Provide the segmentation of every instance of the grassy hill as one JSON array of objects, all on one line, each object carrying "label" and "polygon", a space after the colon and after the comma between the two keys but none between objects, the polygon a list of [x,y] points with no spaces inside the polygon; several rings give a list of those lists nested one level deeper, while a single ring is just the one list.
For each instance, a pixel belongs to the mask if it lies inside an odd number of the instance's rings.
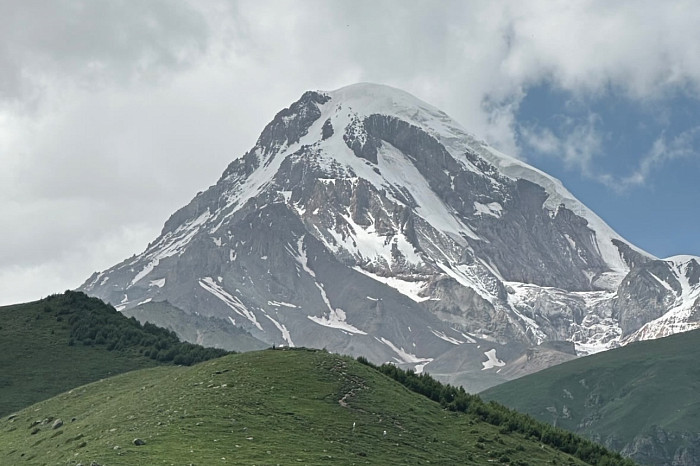
[{"label": "grassy hill", "polygon": [[517,410],[528,413],[540,419],[588,436],[630,456],[642,464],[670,464],[675,457],[676,464],[689,465],[700,464],[700,368],[700,331],[693,331],[657,340],[634,343],[621,348],[568,362],[490,389],[482,393],[483,398],[498,401]]},{"label": "grassy hill", "polygon": [[180,342],[173,333],[148,324],[142,326],[134,319],[129,319],[98,299],[88,297],[82,293],[69,291],[64,294],[51,296],[36,302],[0,307],[0,415],[4,415],[75,387],[113,375],[133,370],[165,364],[190,364],[225,354],[222,350],[208,349]]},{"label": "grassy hill", "polygon": [[[372,367],[347,357],[309,350],[269,350],[230,355],[189,367],[161,367],[130,372],[77,388],[0,420],[0,456],[8,464],[133,464],[446,464],[575,465],[586,464],[525,435],[483,422],[478,415],[447,410],[436,402],[414,392]],[[397,371],[407,384],[427,378]],[[599,464],[619,464],[609,458]],[[142,440],[144,445],[135,445],[134,439]]]}]

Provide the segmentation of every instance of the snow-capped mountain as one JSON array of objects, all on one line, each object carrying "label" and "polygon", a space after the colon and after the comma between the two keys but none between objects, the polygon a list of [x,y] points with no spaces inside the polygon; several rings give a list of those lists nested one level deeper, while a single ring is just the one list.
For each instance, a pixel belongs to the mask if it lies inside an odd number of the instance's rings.
[{"label": "snow-capped mountain", "polygon": [[394,361],[476,389],[502,380],[497,371],[543,341],[568,340],[582,353],[599,351],[637,339],[650,338],[697,326],[699,262],[693,257],[659,261],[625,241],[552,177],[477,140],[441,111],[400,90],[373,84],[358,84],[330,92],[308,92],[273,118],[250,151],[230,164],[218,182],[171,216],[158,237],[144,252],[88,279],[80,290],[99,297],[126,312],[148,302],[166,301],[187,313],[222,318],[268,344],[306,346],[363,356],[378,362]]}]

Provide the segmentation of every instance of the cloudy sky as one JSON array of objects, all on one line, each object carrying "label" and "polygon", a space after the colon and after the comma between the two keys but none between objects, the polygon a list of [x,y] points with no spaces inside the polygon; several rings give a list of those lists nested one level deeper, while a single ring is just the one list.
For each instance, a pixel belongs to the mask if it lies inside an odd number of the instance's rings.
[{"label": "cloudy sky", "polygon": [[226,1],[222,0],[72,1],[0,0],[0,304],[28,301],[79,286],[92,272],[105,269],[142,250],[156,237],[168,216],[218,179],[228,163],[251,147],[267,121],[309,89],[330,90],[359,81],[377,82],[401,88],[444,110],[472,132],[501,150],[521,158],[555,176],[624,237],[658,257],[700,253],[700,27],[700,8],[696,1],[417,1]]}]

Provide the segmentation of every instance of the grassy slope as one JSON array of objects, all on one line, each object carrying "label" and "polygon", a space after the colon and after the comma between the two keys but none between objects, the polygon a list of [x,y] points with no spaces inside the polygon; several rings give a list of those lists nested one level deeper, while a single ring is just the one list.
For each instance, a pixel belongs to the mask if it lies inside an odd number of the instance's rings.
[{"label": "grassy slope", "polygon": [[[572,361],[490,389],[481,394],[484,399],[496,400],[510,407],[549,422],[555,421],[558,426],[594,437],[615,439],[615,448],[620,448],[637,436],[646,433],[656,425],[668,432],[699,432],[700,427],[700,367],[697,363],[700,358],[700,330],[661,339],[631,344],[625,347]],[[571,415],[564,416],[564,405]],[[588,425],[579,428],[582,422]]]},{"label": "grassy slope", "polygon": [[85,344],[73,338],[74,344],[70,346],[71,335],[75,336],[76,325],[84,324],[84,329],[104,319],[116,324],[111,326],[119,332],[128,331],[139,337],[143,335],[153,339],[168,340],[169,346],[180,346],[175,337],[166,335],[162,332],[148,334],[140,325],[116,312],[113,308],[94,298],[89,298],[82,293],[66,292],[36,302],[0,307],[0,415],[5,415],[34,403],[78,386],[116,374],[166,363],[167,361],[156,361],[143,354],[148,347],[136,342],[124,342],[120,350],[108,351],[106,344]]},{"label": "grassy slope", "polygon": [[[438,404],[412,392],[373,369],[348,358],[319,351],[267,351],[226,356],[190,367],[164,367],[128,373],[91,384],[42,402],[20,412],[13,419],[0,419],[0,456],[12,464],[89,464],[93,461],[104,464],[401,464],[486,464],[490,459],[511,464],[584,464],[579,461],[516,434],[503,434],[495,427],[475,420],[472,416],[442,410]],[[31,427],[34,421],[55,418],[64,420],[63,427],[53,430],[50,421]],[[147,443],[142,446],[132,445],[136,436]]]}]

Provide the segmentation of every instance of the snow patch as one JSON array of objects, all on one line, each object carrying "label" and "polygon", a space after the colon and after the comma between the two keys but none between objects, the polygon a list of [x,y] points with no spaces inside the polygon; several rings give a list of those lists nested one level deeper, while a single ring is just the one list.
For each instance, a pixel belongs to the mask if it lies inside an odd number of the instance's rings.
[{"label": "snow patch", "polygon": [[159,288],[161,288],[165,285],[166,281],[166,279],[164,278],[160,278],[162,279],[151,280],[149,284],[151,286],[155,286]]},{"label": "snow patch", "polygon": [[151,272],[159,263],[160,259],[156,258],[147,263],[146,266],[138,273],[137,273],[130,283],[129,287],[132,286],[143,278]]},{"label": "snow patch", "polygon": [[333,237],[337,244],[341,246],[360,260],[364,259],[373,262],[383,262],[390,266],[395,261],[393,251],[397,249],[408,263],[419,265],[423,263],[422,259],[416,252],[413,246],[404,235],[400,233],[392,236],[383,236],[376,233],[374,221],[366,228],[355,223],[350,215],[341,215],[348,227],[347,232],[339,232],[332,229],[327,230]]},{"label": "snow patch", "polygon": [[429,359],[422,363],[416,364],[414,367],[414,372],[417,374],[422,374],[424,370],[425,366],[432,362],[433,358],[427,358]]},{"label": "snow patch", "polygon": [[286,327],[273,318],[267,314],[264,314],[277,328],[281,333],[283,338],[287,343],[289,347],[296,347],[292,340],[290,333]]},{"label": "snow patch", "polygon": [[393,343],[387,339],[383,337],[379,338],[375,337],[376,340],[384,344],[393,350],[398,356],[397,361],[401,363],[414,364],[422,364],[421,371],[425,365],[433,361],[433,358],[425,358],[419,357],[414,354],[405,351],[403,347],[399,348]]},{"label": "snow patch", "polygon": [[161,260],[182,253],[184,249],[199,231],[202,226],[211,218],[211,214],[207,208],[207,211],[201,214],[196,218],[181,225],[173,232],[169,232],[147,250],[144,256],[153,260]]},{"label": "snow patch", "polygon": [[345,312],[339,308],[334,310],[330,308],[330,304],[325,296],[325,292],[323,292],[326,302],[329,307],[329,312],[328,317],[324,315],[320,317],[314,316],[307,316],[307,318],[316,323],[323,326],[342,330],[354,334],[367,335],[367,333],[355,327],[347,322]]},{"label": "snow patch", "polygon": [[278,194],[280,194],[284,200],[285,204],[288,204],[290,201],[292,195],[292,191],[278,191]]},{"label": "snow patch", "polygon": [[456,345],[460,345],[464,343],[464,341],[458,340],[458,339],[447,336],[445,333],[431,329],[431,333],[432,333],[437,337],[452,344]]},{"label": "snow patch", "polygon": [[316,278],[316,274],[308,265],[308,258],[303,243],[305,235],[302,235],[297,242],[297,248],[293,256],[296,260],[308,274],[314,278]]},{"label": "snow patch", "polygon": [[283,306],[293,308],[298,308],[298,306],[297,305],[285,302],[275,301],[268,301],[267,304],[271,306],[278,307]]},{"label": "snow patch", "polygon": [[665,281],[660,278],[653,273],[649,271],[647,271],[652,278],[653,278],[660,284],[668,291],[675,296],[676,292],[666,281]]},{"label": "snow patch", "polygon": [[256,327],[263,332],[263,329],[257,320],[254,314],[247,309],[239,299],[231,295],[218,284],[216,282],[212,277],[206,277],[203,279],[199,280],[199,285],[204,289],[212,294],[223,302],[236,313],[247,319]]},{"label": "snow patch", "polygon": [[353,269],[369,277],[394,289],[416,302],[422,302],[431,298],[420,296],[427,282],[419,280],[415,281],[404,280],[395,276],[384,277],[367,271],[358,266],[354,266]]},{"label": "snow patch", "polygon": [[506,363],[497,358],[496,353],[496,349],[492,349],[483,353],[487,357],[487,361],[482,362],[483,367],[482,370],[490,369],[496,367],[503,367]]},{"label": "snow patch", "polygon": [[503,208],[500,203],[496,202],[492,202],[487,204],[480,203],[478,202],[474,202],[474,208],[477,215],[489,215],[497,218],[501,218]]}]

